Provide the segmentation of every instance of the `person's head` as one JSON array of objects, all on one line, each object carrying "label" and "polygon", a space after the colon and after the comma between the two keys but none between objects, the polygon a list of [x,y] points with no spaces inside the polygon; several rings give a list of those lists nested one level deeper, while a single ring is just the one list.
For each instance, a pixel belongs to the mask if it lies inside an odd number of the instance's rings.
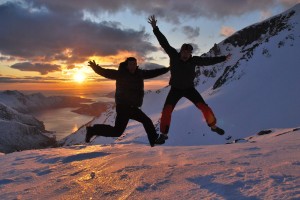
[{"label": "person's head", "polygon": [[137,68],[137,62],[136,58],[132,57],[128,57],[125,62],[126,64],[127,62],[127,68],[130,73],[134,73]]},{"label": "person's head", "polygon": [[180,57],[183,61],[187,61],[192,55],[193,48],[191,44],[184,43],[181,47],[180,52]]}]

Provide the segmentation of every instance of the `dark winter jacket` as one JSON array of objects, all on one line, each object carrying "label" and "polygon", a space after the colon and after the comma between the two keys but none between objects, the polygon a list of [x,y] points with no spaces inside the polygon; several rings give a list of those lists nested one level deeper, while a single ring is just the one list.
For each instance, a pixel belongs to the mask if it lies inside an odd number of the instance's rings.
[{"label": "dark winter jacket", "polygon": [[181,60],[180,57],[180,53],[178,53],[176,49],[171,46],[170,45],[166,38],[160,31],[158,27],[157,27],[153,29],[153,31],[159,42],[161,46],[169,56],[170,58],[170,70],[171,72],[170,85],[175,88],[180,89],[185,89],[189,88],[194,87],[194,80],[196,75],[195,68],[197,66],[204,66],[211,65],[222,62],[226,60],[226,56],[214,57],[208,57],[192,56],[189,60],[185,61]]},{"label": "dark winter jacket", "polygon": [[153,78],[168,72],[170,68],[163,68],[151,70],[142,70],[137,68],[134,74],[130,73],[127,69],[126,63],[121,63],[118,70],[109,69],[105,69],[99,66],[92,68],[96,73],[106,78],[116,80],[116,87],[115,100],[116,104],[120,104],[139,107],[143,104],[144,91],[144,79],[148,79]]}]

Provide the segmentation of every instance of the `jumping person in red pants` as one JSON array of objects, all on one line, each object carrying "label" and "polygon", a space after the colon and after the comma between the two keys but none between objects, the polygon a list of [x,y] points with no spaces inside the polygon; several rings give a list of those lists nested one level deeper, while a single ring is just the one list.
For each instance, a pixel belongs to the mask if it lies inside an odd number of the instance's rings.
[{"label": "jumping person in red pants", "polygon": [[179,54],[176,49],[171,46],[164,35],[162,34],[157,26],[157,21],[154,15],[149,17],[148,22],[152,25],[153,31],[161,46],[165,51],[168,55],[170,59],[170,69],[171,75],[170,82],[171,88],[166,99],[163,109],[161,119],[160,130],[163,135],[167,139],[171,120],[171,116],[175,106],[179,100],[183,97],[187,98],[194,103],[197,108],[201,110],[208,125],[212,131],[222,135],[225,133],[224,130],[216,126],[216,119],[213,112],[209,106],[205,102],[198,91],[194,88],[194,80],[196,75],[195,70],[195,66],[204,66],[211,65],[222,62],[230,58],[231,54],[226,55],[228,56],[212,57],[208,57],[192,56],[192,52],[193,48],[192,45],[186,43],[182,45]]}]

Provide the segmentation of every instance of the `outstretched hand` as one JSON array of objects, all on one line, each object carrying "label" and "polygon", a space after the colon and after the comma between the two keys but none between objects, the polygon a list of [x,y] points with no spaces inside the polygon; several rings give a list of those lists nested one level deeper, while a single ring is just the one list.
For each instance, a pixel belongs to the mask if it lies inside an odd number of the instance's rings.
[{"label": "outstretched hand", "polygon": [[97,67],[98,66],[94,60],[93,61],[89,61],[88,64],[89,66],[93,68],[93,67]]},{"label": "outstretched hand", "polygon": [[155,15],[153,15],[148,18],[148,23],[151,24],[152,28],[154,28],[158,25],[156,25],[157,23],[157,19],[156,21]]}]

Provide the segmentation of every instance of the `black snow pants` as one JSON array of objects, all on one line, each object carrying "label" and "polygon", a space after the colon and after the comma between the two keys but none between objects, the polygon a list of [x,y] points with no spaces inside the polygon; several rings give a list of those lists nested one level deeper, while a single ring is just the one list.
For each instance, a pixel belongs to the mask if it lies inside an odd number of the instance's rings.
[{"label": "black snow pants", "polygon": [[104,124],[95,124],[92,128],[94,134],[99,136],[110,137],[117,137],[121,136],[124,132],[130,119],[132,119],[142,123],[147,134],[150,145],[154,143],[154,142],[158,137],[158,135],[156,131],[152,121],[142,110],[137,107],[119,104],[116,105],[116,110],[117,114],[115,122],[115,126],[108,125]]}]

